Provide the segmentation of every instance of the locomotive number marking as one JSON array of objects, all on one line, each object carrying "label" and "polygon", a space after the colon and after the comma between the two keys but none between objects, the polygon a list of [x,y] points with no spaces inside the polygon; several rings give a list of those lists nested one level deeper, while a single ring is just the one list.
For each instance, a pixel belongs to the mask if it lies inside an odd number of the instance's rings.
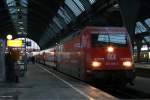
[{"label": "locomotive number marking", "polygon": [[107,56],[107,60],[116,60],[116,54],[112,53],[108,53]]}]

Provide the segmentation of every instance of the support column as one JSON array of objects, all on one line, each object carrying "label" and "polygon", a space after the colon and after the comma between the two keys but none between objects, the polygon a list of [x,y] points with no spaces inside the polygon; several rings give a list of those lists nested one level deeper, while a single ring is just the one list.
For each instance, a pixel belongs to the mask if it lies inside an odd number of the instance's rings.
[{"label": "support column", "polygon": [[120,7],[123,20],[124,26],[126,26],[126,27],[128,31],[132,41],[133,41],[135,32],[135,27],[139,11],[140,5],[140,0],[118,0],[119,2]]},{"label": "support column", "polygon": [[0,82],[4,82],[5,80],[6,75],[5,72],[6,67],[5,66],[5,45],[4,40],[0,39]]}]

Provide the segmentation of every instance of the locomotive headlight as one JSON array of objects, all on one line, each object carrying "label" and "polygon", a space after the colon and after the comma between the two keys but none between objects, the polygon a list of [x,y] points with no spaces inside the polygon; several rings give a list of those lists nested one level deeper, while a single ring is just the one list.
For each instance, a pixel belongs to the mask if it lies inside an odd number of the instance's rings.
[{"label": "locomotive headlight", "polygon": [[124,61],[123,64],[123,66],[127,67],[131,67],[132,66],[132,62],[130,61]]},{"label": "locomotive headlight", "polygon": [[93,61],[92,64],[93,67],[96,68],[101,66],[101,62],[95,61]]},{"label": "locomotive headlight", "polygon": [[113,52],[114,50],[115,49],[111,46],[107,47],[107,49],[108,52]]}]

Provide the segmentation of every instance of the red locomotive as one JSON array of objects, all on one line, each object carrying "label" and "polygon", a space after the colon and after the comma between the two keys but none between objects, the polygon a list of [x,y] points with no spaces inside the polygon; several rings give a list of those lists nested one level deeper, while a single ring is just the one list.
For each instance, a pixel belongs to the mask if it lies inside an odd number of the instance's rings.
[{"label": "red locomotive", "polygon": [[134,72],[134,65],[132,55],[132,48],[131,44],[130,39],[126,30],[124,27],[87,27],[80,31],[76,32],[70,36],[61,41],[54,49],[55,49],[55,54],[56,66],[57,70],[63,72],[80,79],[88,81],[92,79],[104,80],[107,84],[107,82],[112,83],[116,83],[122,84],[131,83],[135,77]]}]

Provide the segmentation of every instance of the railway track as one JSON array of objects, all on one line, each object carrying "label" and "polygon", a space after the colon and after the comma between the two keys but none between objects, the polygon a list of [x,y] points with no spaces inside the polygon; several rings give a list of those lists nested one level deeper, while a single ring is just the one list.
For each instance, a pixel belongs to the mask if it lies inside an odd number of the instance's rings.
[{"label": "railway track", "polygon": [[120,88],[105,87],[99,86],[100,85],[95,85],[93,86],[104,91],[118,98],[123,99],[144,99],[149,100],[150,98],[150,94],[148,93],[144,93],[144,92],[129,88],[128,87]]}]

